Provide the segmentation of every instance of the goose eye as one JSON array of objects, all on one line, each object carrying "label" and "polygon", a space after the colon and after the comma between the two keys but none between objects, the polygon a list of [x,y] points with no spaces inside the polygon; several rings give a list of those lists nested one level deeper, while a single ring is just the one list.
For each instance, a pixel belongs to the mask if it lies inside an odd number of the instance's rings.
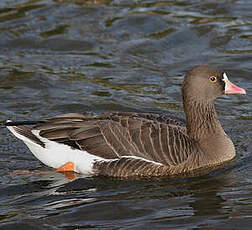
[{"label": "goose eye", "polygon": [[209,79],[211,82],[216,82],[217,81],[217,77],[215,76],[210,76]]}]

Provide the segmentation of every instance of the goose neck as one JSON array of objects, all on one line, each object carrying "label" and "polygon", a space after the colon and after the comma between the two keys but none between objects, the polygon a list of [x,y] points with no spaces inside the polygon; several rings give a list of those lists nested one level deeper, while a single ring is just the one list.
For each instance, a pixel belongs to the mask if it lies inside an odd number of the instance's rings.
[{"label": "goose neck", "polygon": [[224,130],[223,130],[219,121],[217,115],[215,108],[212,102],[210,101],[193,100],[191,101],[184,101],[184,105],[187,123],[187,127],[188,135],[192,138],[196,140],[204,139],[210,136],[218,134],[225,134]]}]

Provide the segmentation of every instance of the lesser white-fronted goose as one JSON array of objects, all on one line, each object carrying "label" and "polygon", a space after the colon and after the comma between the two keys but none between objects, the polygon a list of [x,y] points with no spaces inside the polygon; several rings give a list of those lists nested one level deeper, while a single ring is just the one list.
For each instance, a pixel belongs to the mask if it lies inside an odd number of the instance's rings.
[{"label": "lesser white-fronted goose", "polygon": [[57,171],[73,171],[78,173],[119,177],[146,176],[167,176],[191,173],[199,169],[208,169],[228,161],[235,157],[235,149],[231,140],[224,131],[217,117],[213,102],[218,97],[224,94],[246,94],[245,90],[236,86],[228,80],[226,73],[214,67],[202,65],[191,69],[185,77],[182,89],[184,109],[186,116],[186,126],[179,122],[164,115],[145,113],[108,113],[96,115],[71,113],[35,122],[18,122],[6,121],[7,128],[17,137],[23,141],[37,158],[46,165],[58,169]]}]

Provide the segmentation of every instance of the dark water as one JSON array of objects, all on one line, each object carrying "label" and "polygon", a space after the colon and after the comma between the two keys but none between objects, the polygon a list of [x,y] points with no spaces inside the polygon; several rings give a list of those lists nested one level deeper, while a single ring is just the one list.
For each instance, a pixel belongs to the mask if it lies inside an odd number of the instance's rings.
[{"label": "dark water", "polygon": [[[0,229],[197,229],[252,229],[252,147],[251,138],[252,130],[251,85],[252,63],[252,1],[248,0],[198,1],[200,0],[180,1],[66,0],[0,0],[0,120],[10,119],[17,120],[29,119],[33,120],[68,112],[141,111],[165,112],[184,118],[180,90],[185,71],[197,64],[206,64],[215,65],[225,70],[232,81],[247,90],[247,96],[224,96],[215,102],[223,126],[234,142],[237,150],[237,161],[226,170],[222,170],[203,177],[190,179],[121,181],[107,178],[86,178],[76,175],[79,179],[72,181],[63,175],[54,172],[40,163],[26,148],[20,141],[15,138],[4,128],[0,128]],[[52,171],[47,174],[13,175],[14,171],[18,169]]]}]

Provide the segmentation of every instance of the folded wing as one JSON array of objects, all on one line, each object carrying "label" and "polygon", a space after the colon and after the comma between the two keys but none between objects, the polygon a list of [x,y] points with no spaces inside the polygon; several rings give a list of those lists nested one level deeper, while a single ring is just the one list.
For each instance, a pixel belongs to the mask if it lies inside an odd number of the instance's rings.
[{"label": "folded wing", "polygon": [[175,166],[185,162],[194,150],[194,144],[189,138],[186,133],[186,128],[179,122],[163,115],[144,113],[114,113],[98,115],[86,114],[67,114],[49,119],[33,128],[40,131],[39,135],[50,140],[65,144],[77,149],[84,150],[91,154],[107,159],[116,160],[128,158],[130,159],[121,161],[128,165],[134,157],[148,162],[152,162],[168,166]]}]

